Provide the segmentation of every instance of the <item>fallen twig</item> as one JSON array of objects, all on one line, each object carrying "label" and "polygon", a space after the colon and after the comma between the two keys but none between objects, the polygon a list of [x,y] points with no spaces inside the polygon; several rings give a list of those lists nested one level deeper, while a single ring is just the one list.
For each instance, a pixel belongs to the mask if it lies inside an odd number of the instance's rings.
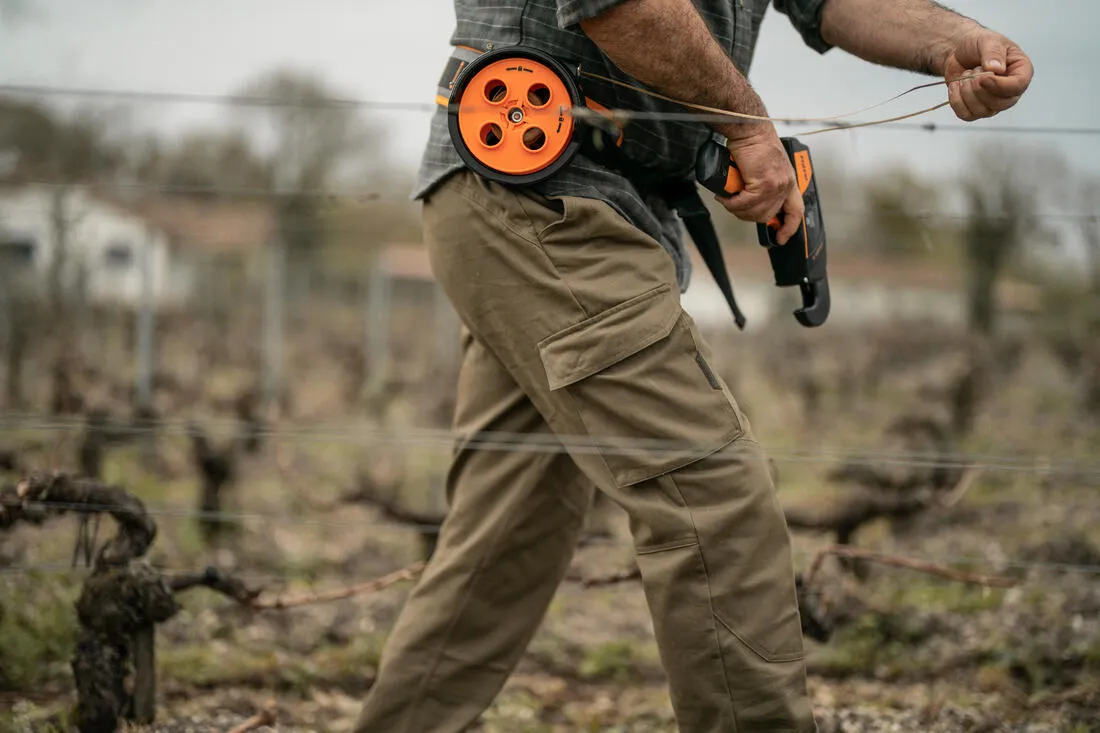
[{"label": "fallen twig", "polygon": [[424,561],[419,561],[402,569],[378,579],[372,581],[325,593],[314,593],[288,598],[278,598],[268,601],[253,600],[247,604],[252,610],[283,610],[288,608],[346,599],[354,596],[379,590],[404,580],[411,580],[425,568]]},{"label": "fallen twig", "polygon": [[954,488],[939,500],[939,505],[945,508],[950,508],[956,505],[970,489],[978,477],[984,473],[985,468],[981,466],[971,466],[965,470]]},{"label": "fallen twig", "polygon": [[578,582],[586,588],[607,586],[642,579],[640,568],[636,566],[630,569],[626,569],[607,576],[590,578],[577,578]]},{"label": "fallen twig", "polygon": [[833,555],[868,560],[891,566],[904,568],[938,576],[957,581],[979,585],[1009,588],[1017,584],[1017,580],[1000,576],[985,575],[955,570],[927,561],[879,553],[848,546],[833,545],[820,550],[814,558],[805,577],[805,584],[810,585],[827,555]]},{"label": "fallen twig", "polygon": [[228,733],[246,733],[261,727],[266,726],[274,725],[276,718],[274,710],[274,703],[272,702],[259,712],[228,731]]}]

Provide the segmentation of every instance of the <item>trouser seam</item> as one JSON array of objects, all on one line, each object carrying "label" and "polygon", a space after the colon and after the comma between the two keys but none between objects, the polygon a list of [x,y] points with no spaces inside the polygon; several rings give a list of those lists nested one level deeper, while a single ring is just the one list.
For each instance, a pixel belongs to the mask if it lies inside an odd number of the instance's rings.
[{"label": "trouser seam", "polygon": [[[513,516],[508,522],[499,526],[492,536],[492,541],[472,572],[469,581],[466,585],[460,601],[451,615],[451,620],[437,649],[431,666],[418,687],[418,693],[422,697],[437,672],[455,625],[466,607],[476,581],[484,571],[486,559],[493,555],[499,545],[501,538],[511,533],[520,518]],[[410,721],[410,728],[412,722],[419,722],[420,713],[416,711]]]},{"label": "trouser seam", "polygon": [[[461,610],[467,605],[473,582],[469,582],[465,587],[455,613],[453,613],[442,640],[437,647],[434,660],[418,686],[418,696],[422,698],[426,689],[437,671],[443,657],[443,650],[446,646],[456,623],[461,614]],[[414,708],[413,714],[408,720],[408,724],[403,728],[410,733],[417,730],[412,723],[419,723],[422,708]],[[479,561],[471,575],[471,580],[479,576],[482,570],[483,561]]]},{"label": "trouser seam", "polygon": [[703,571],[708,604],[714,629],[714,641],[720,664],[723,679],[727,692],[727,698],[731,719],[734,725],[733,733],[737,731],[737,716],[733,701],[733,695],[726,662],[720,641],[720,625],[714,607],[712,588],[702,547],[702,543],[692,510],[676,481],[674,473],[669,473],[668,478],[671,485],[676,491],[692,525],[693,530],[698,540],[697,552]]}]

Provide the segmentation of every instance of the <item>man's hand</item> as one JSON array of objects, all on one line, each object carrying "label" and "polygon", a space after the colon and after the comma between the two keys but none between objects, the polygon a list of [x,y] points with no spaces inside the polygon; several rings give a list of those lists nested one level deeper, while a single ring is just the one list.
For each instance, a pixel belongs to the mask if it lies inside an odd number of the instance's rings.
[{"label": "man's hand", "polygon": [[[1005,36],[987,29],[979,27],[965,34],[950,51],[943,64],[943,76],[949,83],[949,100],[955,115],[966,122],[990,117],[1015,105],[1029,85],[1033,76],[1033,66],[1028,56]],[[961,81],[954,80],[982,72],[993,72]]]},{"label": "man's hand", "polygon": [[[870,62],[941,77],[950,82],[947,96],[956,116],[966,121],[990,117],[1013,106],[1029,86],[1033,73],[1031,61],[1023,51],[1008,38],[931,0],[892,0],[888,12],[883,11],[881,0],[826,0],[821,14],[821,34],[825,41]],[[983,72],[980,77],[958,82],[952,80]]]},{"label": "man's hand", "polygon": [[776,242],[784,245],[798,229],[804,213],[804,203],[800,194],[792,165],[772,125],[753,126],[753,131],[728,138],[727,146],[745,184],[742,191],[730,197],[720,196],[715,197],[726,209],[742,220],[765,224],[783,211],[784,217],[782,227],[777,231]]}]

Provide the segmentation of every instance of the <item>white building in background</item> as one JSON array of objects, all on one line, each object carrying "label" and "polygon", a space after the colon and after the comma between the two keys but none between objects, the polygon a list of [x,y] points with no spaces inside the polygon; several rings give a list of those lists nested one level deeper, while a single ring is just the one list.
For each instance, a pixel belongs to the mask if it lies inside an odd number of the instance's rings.
[{"label": "white building in background", "polygon": [[25,284],[34,276],[45,278],[59,252],[63,257],[63,277],[67,287],[80,288],[89,302],[137,307],[141,303],[147,276],[153,303],[158,307],[177,305],[186,299],[192,287],[191,268],[177,256],[167,232],[137,214],[99,198],[82,188],[59,188],[50,186],[0,187],[0,266]]},{"label": "white building in background", "polygon": [[65,284],[79,289],[90,303],[136,308],[141,304],[147,278],[152,302],[157,309],[175,308],[211,297],[210,282],[213,272],[228,262],[251,262],[270,240],[274,229],[274,214],[268,202],[199,200],[182,197],[147,197],[131,200],[110,196],[80,186],[62,190],[51,186],[0,186],[0,274],[26,270],[22,281],[39,280],[47,275],[58,249],[58,231],[63,228],[66,245]]}]

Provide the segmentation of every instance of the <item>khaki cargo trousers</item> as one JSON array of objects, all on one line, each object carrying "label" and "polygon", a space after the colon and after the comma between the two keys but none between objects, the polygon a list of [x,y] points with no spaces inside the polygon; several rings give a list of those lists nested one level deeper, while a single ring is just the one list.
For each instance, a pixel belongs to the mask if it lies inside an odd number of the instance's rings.
[{"label": "khaki cargo trousers", "polygon": [[358,733],[457,733],[468,729],[491,703],[525,651],[568,568],[593,490],[600,489],[628,513],[638,562],[679,729],[683,733],[815,732],[806,685],[804,653],[788,533],[764,456],[732,394],[710,365],[711,353],[681,304],[672,260],[656,241],[637,230],[606,203],[584,198],[536,199],[462,171],[445,182],[423,205],[425,236],[434,273],[462,320],[464,341],[454,426],[460,437],[447,480],[449,510],[433,558],[415,587],[386,644],[378,673],[355,728]]}]

